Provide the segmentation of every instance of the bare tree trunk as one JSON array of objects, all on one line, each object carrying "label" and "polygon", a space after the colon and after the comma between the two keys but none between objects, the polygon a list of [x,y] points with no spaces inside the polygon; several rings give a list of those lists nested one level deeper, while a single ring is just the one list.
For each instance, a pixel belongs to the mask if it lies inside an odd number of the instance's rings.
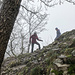
[{"label": "bare tree trunk", "polygon": [[3,61],[5,52],[7,47],[8,42],[13,28],[15,20],[16,20],[17,15],[19,11],[21,0],[4,0],[3,3],[0,14],[0,74],[1,72],[1,65]]},{"label": "bare tree trunk", "polygon": [[24,37],[21,33],[21,45],[22,43],[21,47],[21,51],[22,49],[21,54],[23,54],[24,50],[24,45],[23,40],[24,42]]},{"label": "bare tree trunk", "polygon": [[16,57],[15,52],[14,54],[12,47],[13,49],[12,42],[11,40],[10,45],[11,48],[10,49],[13,55]]},{"label": "bare tree trunk", "polygon": [[[30,13],[29,24],[29,39],[31,35],[31,25],[32,13]],[[29,41],[28,48],[28,54],[29,52],[30,47],[30,43]]]}]

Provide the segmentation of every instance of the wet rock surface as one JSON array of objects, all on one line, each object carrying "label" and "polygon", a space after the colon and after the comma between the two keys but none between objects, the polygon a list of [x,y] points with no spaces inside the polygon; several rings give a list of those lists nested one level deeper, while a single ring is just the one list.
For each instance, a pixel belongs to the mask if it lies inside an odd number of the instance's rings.
[{"label": "wet rock surface", "polygon": [[[37,50],[32,53],[28,53],[20,55],[16,57],[13,57],[5,59],[2,65],[2,75],[57,75],[58,72],[58,75],[69,75],[67,74],[71,72],[72,74],[71,70],[68,70],[67,67],[69,67],[70,66],[71,68],[70,64],[73,65],[75,64],[75,30],[71,30],[73,31],[67,32],[65,33],[60,36],[59,39],[55,41],[47,46],[44,46],[41,50]],[[59,67],[58,69],[59,65],[63,67],[59,69]],[[75,68],[72,69],[75,70]],[[64,66],[65,68],[63,68]]]}]

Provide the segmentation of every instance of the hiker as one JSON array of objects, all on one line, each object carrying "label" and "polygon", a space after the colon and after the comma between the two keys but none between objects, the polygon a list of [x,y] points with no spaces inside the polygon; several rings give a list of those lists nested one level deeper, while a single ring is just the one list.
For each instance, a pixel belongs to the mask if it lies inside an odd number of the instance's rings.
[{"label": "hiker", "polygon": [[56,40],[60,37],[61,33],[59,29],[57,28],[55,28],[57,35],[55,39]]},{"label": "hiker", "polygon": [[[38,37],[36,32],[34,32],[34,33],[31,37],[30,35],[30,39],[29,42],[33,44],[32,45],[31,53],[33,53],[34,45],[35,44],[37,44],[39,47],[40,50],[40,45],[36,40],[42,41],[44,40],[40,40]],[[32,42],[31,40],[32,38]]]}]

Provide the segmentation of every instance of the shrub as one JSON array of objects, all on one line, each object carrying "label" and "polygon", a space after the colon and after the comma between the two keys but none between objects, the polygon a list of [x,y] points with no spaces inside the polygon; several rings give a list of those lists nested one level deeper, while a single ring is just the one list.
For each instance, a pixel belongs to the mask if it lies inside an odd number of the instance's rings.
[{"label": "shrub", "polygon": [[41,68],[38,66],[34,68],[31,70],[31,75],[41,75]]},{"label": "shrub", "polygon": [[71,64],[69,68],[68,69],[68,74],[72,75],[75,74],[75,64]]},{"label": "shrub", "polygon": [[54,75],[63,75],[63,71],[61,70],[59,71],[57,70],[52,70],[51,72],[56,74]]}]

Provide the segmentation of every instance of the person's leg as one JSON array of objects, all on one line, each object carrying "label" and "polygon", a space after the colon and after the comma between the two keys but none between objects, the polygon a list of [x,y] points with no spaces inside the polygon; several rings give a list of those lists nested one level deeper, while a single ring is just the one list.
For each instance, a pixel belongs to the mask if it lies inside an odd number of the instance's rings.
[{"label": "person's leg", "polygon": [[40,45],[37,41],[35,44],[37,44],[39,47],[40,50]]},{"label": "person's leg", "polygon": [[33,53],[34,45],[34,43],[32,43],[32,46],[31,53]]}]

